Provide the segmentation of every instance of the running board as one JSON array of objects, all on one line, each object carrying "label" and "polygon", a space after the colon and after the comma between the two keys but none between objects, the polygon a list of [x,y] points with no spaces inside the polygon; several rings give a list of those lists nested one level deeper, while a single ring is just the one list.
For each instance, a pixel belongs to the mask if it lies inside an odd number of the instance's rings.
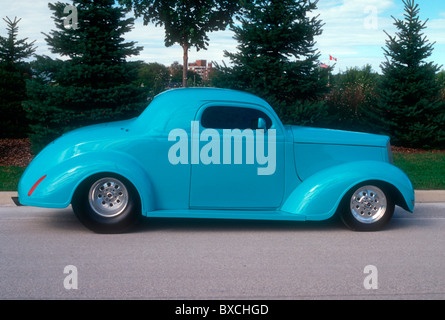
[{"label": "running board", "polygon": [[286,221],[306,221],[306,217],[301,215],[287,213],[280,211],[257,211],[235,210],[198,210],[158,210],[146,213],[145,216],[149,218],[184,218],[205,219],[209,219],[252,220],[263,220]]}]

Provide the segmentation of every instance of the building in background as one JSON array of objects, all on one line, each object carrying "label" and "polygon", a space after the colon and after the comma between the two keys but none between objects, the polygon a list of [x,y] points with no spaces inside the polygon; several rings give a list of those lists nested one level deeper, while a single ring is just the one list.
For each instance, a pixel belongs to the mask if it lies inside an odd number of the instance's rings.
[{"label": "building in background", "polygon": [[188,70],[193,71],[200,75],[203,80],[207,80],[209,79],[209,75],[213,67],[212,63],[210,61],[207,65],[207,60],[197,60],[196,62],[188,64]]}]

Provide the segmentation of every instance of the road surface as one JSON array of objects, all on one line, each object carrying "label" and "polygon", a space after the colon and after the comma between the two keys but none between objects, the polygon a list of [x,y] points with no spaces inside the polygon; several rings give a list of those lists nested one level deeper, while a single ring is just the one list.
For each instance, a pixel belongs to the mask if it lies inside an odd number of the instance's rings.
[{"label": "road surface", "polygon": [[349,231],[339,222],[306,223],[170,219],[145,220],[133,233],[115,235],[98,235],[84,228],[75,217],[71,209],[55,210],[8,206],[0,207],[0,299],[224,299],[258,300],[295,299],[445,299],[445,203],[437,204],[418,204],[414,215],[397,208],[393,219],[384,231],[372,233],[360,233]]}]

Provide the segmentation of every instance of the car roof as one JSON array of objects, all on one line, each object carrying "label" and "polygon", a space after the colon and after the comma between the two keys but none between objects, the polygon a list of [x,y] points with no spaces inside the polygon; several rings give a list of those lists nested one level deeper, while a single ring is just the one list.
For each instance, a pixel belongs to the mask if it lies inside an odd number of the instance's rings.
[{"label": "car roof", "polygon": [[188,102],[211,101],[219,101],[236,102],[253,103],[263,105],[267,105],[267,103],[262,99],[252,94],[245,92],[230,89],[212,88],[207,88],[184,88],[174,89],[168,90],[156,96],[155,99],[161,99],[181,101],[185,98]]},{"label": "car roof", "polygon": [[239,103],[260,105],[272,111],[272,108],[262,99],[252,94],[235,90],[214,88],[183,88],[179,89],[174,89],[166,91],[156,96],[150,104],[138,118],[134,126],[145,131],[149,130],[156,133],[168,132],[176,128],[182,128],[186,125],[190,126],[190,121],[194,121],[197,110],[204,104],[212,102]]}]

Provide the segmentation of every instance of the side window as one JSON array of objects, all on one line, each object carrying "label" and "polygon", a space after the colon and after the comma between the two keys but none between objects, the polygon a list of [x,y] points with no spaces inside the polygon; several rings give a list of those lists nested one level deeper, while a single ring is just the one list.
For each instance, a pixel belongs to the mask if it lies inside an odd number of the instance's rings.
[{"label": "side window", "polygon": [[213,106],[207,108],[203,113],[201,119],[201,124],[204,128],[223,129],[241,129],[239,130],[250,129],[254,130],[258,128],[258,119],[263,118],[266,122],[266,128],[269,129],[272,125],[271,119],[263,112],[257,109],[238,107],[225,107]]}]

